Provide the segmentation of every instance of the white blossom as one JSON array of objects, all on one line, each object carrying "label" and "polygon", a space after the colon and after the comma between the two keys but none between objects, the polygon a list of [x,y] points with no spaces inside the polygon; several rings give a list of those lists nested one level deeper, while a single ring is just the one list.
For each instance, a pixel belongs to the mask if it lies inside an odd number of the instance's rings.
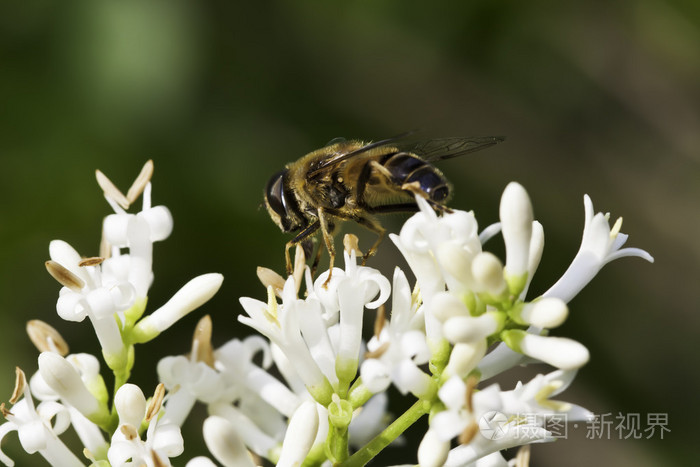
[{"label": "white blossom", "polygon": [[40,375],[51,389],[57,393],[60,398],[75,408],[86,417],[95,420],[105,420],[108,415],[108,411],[106,405],[92,394],[83,381],[80,374],[74,366],[61,356],[52,352],[42,352],[38,359]]},{"label": "white blossom", "polygon": [[215,416],[210,416],[205,421],[203,425],[203,435],[208,449],[219,462],[226,467],[254,467],[255,465],[236,430],[229,421],[221,417]]},{"label": "white blossom", "polygon": [[[378,335],[371,338],[367,345],[369,356],[361,365],[360,374],[363,382],[369,390],[376,393],[385,390],[392,381],[402,393],[411,392],[418,396],[425,393],[430,385],[430,377],[417,367],[428,362],[430,354],[424,335],[416,319],[417,304],[413,302],[409,284],[403,272],[397,267],[394,272],[391,318]],[[370,355],[377,352],[381,354],[375,357]]]},{"label": "white blossom", "polygon": [[511,181],[506,187],[501,198],[500,211],[501,228],[506,250],[506,262],[505,271],[510,281],[520,281],[528,271],[532,230],[532,224],[534,220],[531,202],[525,189],[519,184]]},{"label": "white blossom", "polygon": [[[9,410],[3,406],[3,414],[7,421],[0,426],[0,442],[10,431],[17,431],[20,443],[25,451],[30,454],[38,452],[50,465],[71,467],[84,466],[84,463],[69,450],[59,437],[70,425],[70,416],[66,407],[54,401],[44,401],[35,407],[30,388],[26,383],[24,373],[17,369],[17,385],[16,392],[23,397],[12,406]],[[0,461],[10,467],[14,466],[14,461],[4,454],[0,448]]]},{"label": "white blossom", "polygon": [[248,316],[238,316],[239,321],[255,329],[280,347],[311,394],[323,400],[329,400],[332,389],[328,380],[313,357],[301,333],[299,309],[303,301],[297,299],[294,278],[290,276],[285,285],[283,293],[283,303],[278,306],[272,287],[268,288],[268,303],[245,297],[240,299],[241,304]]},{"label": "white blossom", "polygon": [[121,277],[109,273],[103,274],[103,265],[81,266],[82,258],[68,243],[58,240],[53,240],[50,245],[50,256],[52,260],[62,267],[68,270],[82,281],[82,286],[78,288],[63,287],[60,292],[59,299],[56,306],[59,316],[66,320],[79,322],[88,317],[93,325],[97,337],[102,348],[108,353],[116,354],[120,352],[123,346],[118,323],[114,318],[115,313],[126,311],[135,301],[135,291],[133,285]]},{"label": "white blossom", "polygon": [[220,288],[223,281],[223,275],[216,273],[211,273],[198,276],[192,279],[179,290],[162,306],[149,315],[143,318],[136,326],[136,331],[148,335],[154,334],[156,335],[167,329],[180,319],[189,313],[202,305],[212,298]]},{"label": "white blossom", "polygon": [[[375,269],[357,265],[354,249],[352,253],[344,252],[345,264],[345,270],[333,275],[331,282],[328,286],[329,294],[337,295],[338,306],[340,310],[338,331],[339,339],[337,354],[334,360],[335,370],[339,379],[345,378],[348,382],[352,380],[357,370],[362,336],[362,328],[364,308],[375,309],[385,302],[389,296],[391,287],[388,280]],[[328,275],[324,273],[319,276],[314,285],[314,290],[318,295],[323,287]],[[310,339],[306,338],[307,344]]]},{"label": "white blossom", "polygon": [[178,456],[184,451],[184,444],[179,427],[168,420],[160,419],[156,416],[147,421],[148,427],[143,440],[139,433],[139,429],[146,415],[145,397],[137,386],[127,383],[118,390],[114,400],[124,401],[115,405],[120,421],[119,426],[112,437],[110,447],[108,451],[108,458],[112,467],[143,465],[154,467],[162,465],[171,465],[169,458]]},{"label": "white blossom", "polygon": [[159,378],[170,392],[169,396],[165,404],[165,413],[164,418],[178,426],[182,426],[186,418],[197,400],[207,403],[214,402],[220,398],[225,388],[224,381],[220,374],[204,362],[194,360],[195,353],[193,351],[190,358],[183,356],[171,356],[161,359],[157,367]]},{"label": "white blossom", "polygon": [[[215,351],[215,368],[221,373],[225,386],[225,395],[222,399],[230,402],[238,401],[238,406],[251,416],[264,415],[258,422],[274,423],[271,415],[261,402],[265,402],[268,407],[273,407],[279,414],[290,417],[301,403],[301,397],[267,371],[272,365],[272,353],[267,342],[261,336],[250,336],[243,340],[233,339]],[[258,351],[262,351],[263,357],[262,368],[254,363],[253,359]],[[278,422],[274,422],[275,427],[279,426]],[[245,409],[250,405],[250,410]]]},{"label": "white blossom", "polygon": [[585,220],[582,241],[579,250],[571,264],[564,274],[543,296],[548,297],[557,297],[568,303],[572,299],[590,282],[605,264],[622,257],[635,256],[653,263],[653,257],[645,251],[637,248],[622,248],[629,236],[620,232],[622,221],[620,217],[610,229],[607,214],[595,213],[592,202],[589,196],[585,194],[584,199]]},{"label": "white blossom", "polygon": [[[299,247],[294,272],[287,280],[268,268],[259,277],[267,289],[267,301],[244,297],[239,300],[244,312],[237,320],[263,335],[230,340],[213,351],[210,318],[198,324],[189,356],[168,356],[159,361],[157,371],[161,383],[150,400],[139,387],[128,382],[136,357],[135,345],[150,341],[213,297],[223,283],[221,274],[203,274],[189,281],[163,305],[144,317],[148,291],[153,281],[153,243],[169,237],[174,224],[168,208],[151,204],[151,176],[154,165],[149,161],[125,196],[99,170],[96,177],[114,213],[104,218],[102,257],[82,258],[66,241],[51,241],[47,269],[62,285],[56,308],[61,318],[78,322],[90,319],[116,386],[112,396],[103,380],[96,356],[70,353],[57,331],[35,324],[29,327],[40,351],[38,370],[28,386],[20,370],[11,409],[1,405],[6,422],[0,426],[0,440],[10,431],[18,431],[20,443],[27,453],[39,452],[52,466],[85,466],[58,438],[71,424],[84,448],[82,453],[93,465],[165,467],[185,450],[180,428],[197,402],[204,405],[209,415],[201,429],[211,457],[224,466],[255,466],[258,456],[281,467],[343,463],[347,452],[364,462],[392,441],[400,443],[403,429],[429,413],[429,426],[416,452],[420,466],[506,467],[501,450],[554,439],[545,422],[565,415],[568,421],[589,421],[593,414],[576,404],[552,399],[566,389],[591,355],[584,345],[569,338],[549,335],[568,318],[568,303],[607,262],[627,255],[654,261],[644,250],[622,247],[628,236],[620,233],[621,219],[610,228],[607,215],[594,213],[591,200],[584,196],[585,222],[580,250],[563,276],[542,296],[527,300],[527,291],[544,252],[544,228],[534,218],[532,205],[526,190],[514,181],[505,188],[500,203],[500,221],[479,233],[475,213],[449,209],[416,195],[418,212],[406,221],[398,235],[389,234],[416,278],[415,288],[397,266],[391,283],[379,270],[357,264],[357,240],[345,242],[344,267],[321,273],[314,280]],[[497,383],[479,389],[479,383],[518,364],[545,363],[558,369],[504,391]],[[393,423],[388,409],[391,384],[403,395],[412,394],[418,401]],[[485,243],[501,232],[506,251],[503,259],[484,249]],[[373,337],[363,341],[364,313],[376,315]],[[187,467],[211,467],[216,465],[209,457],[190,458]],[[126,212],[142,193],[143,204],[137,213]],[[14,463],[0,449],[0,461],[10,466]],[[391,309],[386,317],[383,304],[391,298]],[[42,402],[35,408],[32,395]]]},{"label": "white blossom", "polygon": [[[99,362],[97,358],[90,354],[81,353],[67,355],[64,359],[75,368],[86,387],[101,402],[105,403],[107,398],[107,390],[101,375]],[[70,422],[80,439],[84,447],[91,453],[96,454],[106,452],[108,445],[101,429],[92,421],[85,417],[81,412],[66,401],[62,401],[70,416]],[[30,380],[30,387],[34,396],[38,399],[44,401],[57,401],[61,400],[61,395],[50,386],[46,382],[38,370]]]},{"label": "white blossom", "polygon": [[299,407],[290,420],[289,425],[278,463],[276,467],[293,467],[301,465],[306,456],[311,448],[316,436],[319,424],[316,403],[311,401],[306,401]]}]

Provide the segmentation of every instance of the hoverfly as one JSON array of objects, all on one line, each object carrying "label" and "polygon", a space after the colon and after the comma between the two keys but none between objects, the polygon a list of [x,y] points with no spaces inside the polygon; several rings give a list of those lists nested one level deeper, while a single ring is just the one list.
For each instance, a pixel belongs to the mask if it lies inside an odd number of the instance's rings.
[{"label": "hoverfly", "polygon": [[[376,233],[379,237],[363,257],[363,265],[376,251],[386,234],[386,230],[376,218],[376,214],[418,211],[415,194],[422,196],[436,209],[446,210],[445,204],[451,194],[451,186],[440,170],[433,166],[434,162],[467,154],[492,146],[505,139],[501,137],[456,137],[417,141],[404,140],[406,135],[370,143],[354,140],[337,139],[289,164],[268,181],[264,193],[265,205],[273,221],[285,232],[299,232],[285,247],[286,270],[291,275],[292,267],[289,251],[292,246],[299,245],[310,247],[310,238],[320,230],[330,258],[329,271],[333,268],[335,256],[333,236],[338,224],[343,221],[353,221]],[[317,265],[321,252],[319,245],[313,268]]]}]

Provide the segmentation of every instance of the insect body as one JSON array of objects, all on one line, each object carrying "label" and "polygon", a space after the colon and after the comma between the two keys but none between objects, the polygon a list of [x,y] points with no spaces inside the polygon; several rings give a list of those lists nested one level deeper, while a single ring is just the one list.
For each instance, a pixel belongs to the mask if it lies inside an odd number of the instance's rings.
[{"label": "insect body", "polygon": [[[330,271],[333,266],[335,255],[333,235],[338,222],[352,220],[378,234],[377,240],[363,257],[363,263],[375,253],[386,232],[374,215],[386,213],[416,211],[415,193],[421,195],[437,209],[443,209],[451,194],[451,185],[432,162],[462,155],[491,146],[503,140],[499,137],[447,138],[416,142],[391,139],[368,144],[360,141],[338,141],[312,152],[289,164],[269,180],[265,189],[265,204],[272,219],[285,232],[299,232],[296,236],[286,244],[285,253],[287,272],[291,273],[290,247],[306,242],[320,229],[330,257]],[[320,255],[319,249],[315,263]]]}]

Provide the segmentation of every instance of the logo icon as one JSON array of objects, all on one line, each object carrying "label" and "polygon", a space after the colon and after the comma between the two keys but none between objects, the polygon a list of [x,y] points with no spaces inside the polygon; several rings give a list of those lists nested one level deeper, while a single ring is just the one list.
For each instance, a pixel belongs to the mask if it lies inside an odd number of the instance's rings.
[{"label": "logo icon", "polygon": [[478,424],[481,435],[490,440],[497,440],[506,436],[510,428],[510,424],[508,422],[508,417],[502,413],[497,411],[490,411],[483,415],[480,419]]}]

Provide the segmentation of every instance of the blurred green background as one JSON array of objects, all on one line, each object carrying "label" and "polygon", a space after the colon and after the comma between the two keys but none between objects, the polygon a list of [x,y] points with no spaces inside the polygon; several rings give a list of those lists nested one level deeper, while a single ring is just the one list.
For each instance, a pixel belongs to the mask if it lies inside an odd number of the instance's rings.
[{"label": "blurred green background", "polygon": [[[225,274],[223,289],[203,310],[188,317],[153,343],[138,347],[135,380],[148,392],[156,385],[155,365],[161,356],[188,352],[191,329],[204,311],[214,317],[216,345],[249,332],[237,323],[238,296],[265,297],[254,273],[258,264],[282,270],[284,237],[261,208],[263,184],[283,165],[339,136],[376,140],[420,127],[429,136],[506,135],[507,142],[487,151],[446,162],[440,166],[455,185],[454,207],[474,210],[482,227],[497,220],[500,191],[513,179],[528,189],[548,243],[531,291],[540,294],[562,274],[578,248],[583,222],[583,193],[590,194],[597,210],[624,217],[623,232],[631,234],[630,245],[647,249],[656,259],[654,266],[633,258],[610,264],[571,304],[571,318],[554,334],[573,337],[588,346],[593,357],[564,397],[599,413],[641,413],[668,413],[670,433],[650,439],[586,439],[586,428],[572,429],[568,441],[533,446],[532,465],[689,465],[696,454],[700,224],[700,3],[694,0],[584,1],[355,2],[105,1],[4,1],[0,7],[0,304],[3,337],[0,341],[0,400],[9,400],[17,364],[30,374],[36,370],[36,352],[22,330],[27,319],[42,318],[63,332],[74,352],[98,350],[89,325],[63,322],[54,314],[58,286],[43,269],[50,239],[66,240],[85,255],[97,255],[102,217],[110,212],[93,177],[98,167],[125,191],[147,158],[155,160],[154,203],[168,205],[176,219],[172,237],[155,247],[155,280],[149,298],[152,311],[194,275],[214,271]],[[404,264],[389,241],[371,265],[390,275],[392,264]],[[415,461],[414,446],[394,450],[374,465]],[[186,458],[202,452],[198,421],[184,427],[190,448]],[[23,466],[41,461],[20,455],[16,435],[9,435],[2,447]],[[403,218],[394,217],[386,223],[395,232]]]}]

